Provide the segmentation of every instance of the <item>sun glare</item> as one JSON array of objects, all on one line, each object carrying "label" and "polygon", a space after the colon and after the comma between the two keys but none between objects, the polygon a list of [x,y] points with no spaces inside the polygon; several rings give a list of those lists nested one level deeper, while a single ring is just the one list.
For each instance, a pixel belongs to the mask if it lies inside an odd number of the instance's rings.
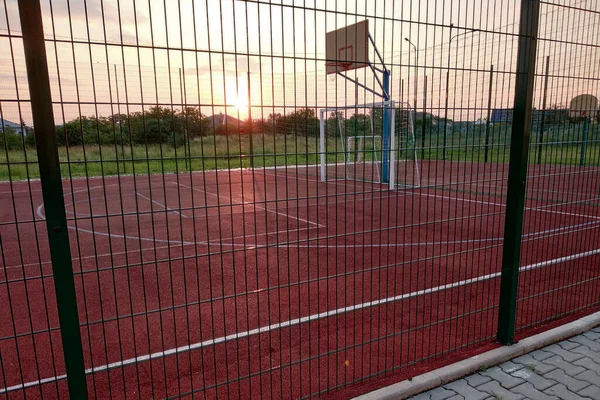
[{"label": "sun glare", "polygon": [[237,118],[246,119],[248,114],[248,104],[247,81],[244,77],[240,77],[236,80],[236,76],[229,76],[226,80],[226,86],[227,104],[235,107],[235,109],[230,109],[230,113],[235,113],[239,115],[231,115]]}]

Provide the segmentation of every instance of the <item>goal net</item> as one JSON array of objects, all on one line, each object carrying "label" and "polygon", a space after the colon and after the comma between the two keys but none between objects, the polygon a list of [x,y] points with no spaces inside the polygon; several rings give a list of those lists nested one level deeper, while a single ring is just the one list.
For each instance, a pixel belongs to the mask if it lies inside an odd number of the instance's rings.
[{"label": "goal net", "polygon": [[[342,107],[332,107],[320,110],[320,126],[321,154],[320,173],[322,181],[350,180],[377,183],[388,185],[390,189],[416,187],[420,186],[419,169],[415,145],[413,112],[407,103],[382,102]],[[388,134],[383,135],[387,128]]]}]

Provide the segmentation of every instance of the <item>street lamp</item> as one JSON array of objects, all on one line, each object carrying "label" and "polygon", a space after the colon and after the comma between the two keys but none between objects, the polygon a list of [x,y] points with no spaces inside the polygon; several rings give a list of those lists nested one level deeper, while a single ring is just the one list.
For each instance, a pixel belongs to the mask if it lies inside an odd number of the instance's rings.
[{"label": "street lamp", "polygon": [[[447,159],[446,158],[447,134],[448,114],[448,108],[449,86],[450,63],[451,55],[451,45],[452,41],[456,38],[467,34],[474,33],[480,31],[477,29],[470,29],[464,32],[463,32],[451,37],[448,43],[448,51],[447,74],[446,84],[445,107],[444,127],[443,146],[443,160]],[[450,27],[450,36],[454,26],[451,22]]]},{"label": "street lamp", "polygon": [[413,125],[412,130],[413,128],[413,134],[416,134],[415,130],[416,126],[417,113],[416,109],[417,105],[417,75],[418,51],[417,47],[410,41],[408,37],[405,37],[405,41],[407,41],[413,48],[415,52],[415,58],[414,71],[415,69],[414,78],[414,96],[413,103],[414,101],[413,108],[414,112]]}]

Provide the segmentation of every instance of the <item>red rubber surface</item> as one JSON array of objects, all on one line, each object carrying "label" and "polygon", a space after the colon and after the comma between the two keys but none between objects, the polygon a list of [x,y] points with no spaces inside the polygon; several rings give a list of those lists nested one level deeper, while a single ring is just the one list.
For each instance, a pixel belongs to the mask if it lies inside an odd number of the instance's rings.
[{"label": "red rubber surface", "polygon": [[[64,183],[86,368],[103,368],[87,376],[91,398],[162,398],[195,392],[194,397],[218,398],[299,398],[372,377],[364,383],[324,395],[329,398],[344,398],[386,383],[381,374],[399,379],[490,347],[495,337],[504,222],[506,165],[432,162],[422,170],[424,184],[439,186],[389,192],[382,185],[344,181],[320,183],[315,171],[307,168],[247,171],[227,171],[160,176],[76,179]],[[599,181],[597,170],[547,166],[531,168],[521,264],[531,267],[520,275],[518,325],[521,332],[560,317],[597,308],[600,298],[598,290],[600,234]],[[39,182],[1,183],[0,213],[3,261],[0,276],[0,347],[2,358],[0,388],[10,388],[7,398],[66,396],[66,382],[63,378],[22,390],[13,386],[64,375],[61,343]],[[127,366],[103,367],[127,359]],[[152,361],[133,358],[154,354]],[[178,348],[177,354],[156,354]],[[546,266],[535,264],[555,259]]]}]

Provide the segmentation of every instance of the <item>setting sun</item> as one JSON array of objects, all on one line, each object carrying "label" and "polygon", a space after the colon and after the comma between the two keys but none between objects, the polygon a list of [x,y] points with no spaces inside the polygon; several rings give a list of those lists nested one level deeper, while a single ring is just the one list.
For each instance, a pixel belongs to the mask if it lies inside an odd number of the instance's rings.
[{"label": "setting sun", "polygon": [[226,103],[228,106],[235,106],[235,108],[229,112],[233,113],[240,115],[231,115],[237,118],[246,119],[248,115],[248,102],[247,79],[246,77],[227,76],[226,81]]}]

